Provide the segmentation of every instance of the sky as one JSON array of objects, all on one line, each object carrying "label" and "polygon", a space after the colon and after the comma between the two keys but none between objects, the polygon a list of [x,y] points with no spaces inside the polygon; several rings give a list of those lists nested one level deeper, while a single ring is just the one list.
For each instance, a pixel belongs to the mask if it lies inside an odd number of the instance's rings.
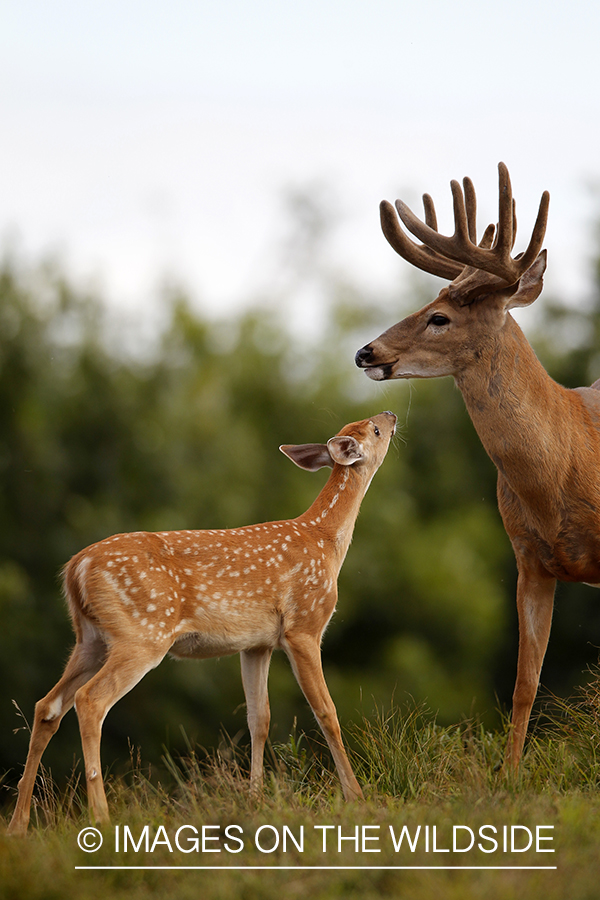
[{"label": "sky", "polygon": [[298,0],[294,4],[262,0],[0,0],[0,246],[14,245],[29,259],[58,256],[76,283],[95,285],[110,303],[140,311],[165,280],[181,282],[200,305],[218,314],[237,310],[263,288],[286,225],[284,197],[290,190],[318,190],[326,196],[338,221],[329,250],[333,264],[361,284],[388,289],[411,268],[392,251],[380,232],[379,200],[401,197],[419,211],[422,192],[434,195],[442,232],[453,231],[449,181],[468,174],[476,183],[481,227],[497,217],[497,161],[504,160],[510,169],[519,218],[518,250],[526,245],[543,189],[552,195],[547,236],[549,289],[578,302],[589,288],[600,180],[600,3],[521,0],[486,4],[478,0],[368,0]]}]

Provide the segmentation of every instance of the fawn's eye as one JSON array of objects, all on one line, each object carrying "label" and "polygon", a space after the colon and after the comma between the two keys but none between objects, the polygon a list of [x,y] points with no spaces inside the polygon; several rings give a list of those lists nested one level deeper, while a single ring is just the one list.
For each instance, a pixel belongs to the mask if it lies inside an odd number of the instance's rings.
[{"label": "fawn's eye", "polygon": [[449,318],[445,315],[438,313],[434,313],[431,317],[428,323],[438,327],[444,326],[450,322]]},{"label": "fawn's eye", "polygon": [[380,432],[377,426],[374,426],[374,431],[376,436],[380,436]]}]

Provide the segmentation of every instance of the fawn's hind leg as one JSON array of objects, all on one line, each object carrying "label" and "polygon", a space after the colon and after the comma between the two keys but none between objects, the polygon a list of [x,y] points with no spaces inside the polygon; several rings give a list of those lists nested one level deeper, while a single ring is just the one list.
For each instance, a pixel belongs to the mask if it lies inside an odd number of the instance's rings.
[{"label": "fawn's hind leg", "polygon": [[75,705],[79,723],[84,759],[89,806],[92,820],[103,823],[109,821],[108,806],[102,778],[100,752],[101,731],[103,722],[111,707],[137,684],[147,672],[158,665],[168,650],[168,642],[163,648],[150,650],[143,645],[136,647],[124,641],[112,647],[102,668],[75,693]]},{"label": "fawn's hind leg", "polygon": [[50,740],[57,730],[64,715],[73,706],[75,693],[93,676],[99,671],[104,662],[106,654],[106,646],[98,636],[94,635],[77,643],[66,666],[62,677],[52,690],[36,704],[35,713],[28,754],[23,775],[19,783],[17,803],[8,830],[11,834],[25,834],[29,822],[31,801],[40,760]]}]

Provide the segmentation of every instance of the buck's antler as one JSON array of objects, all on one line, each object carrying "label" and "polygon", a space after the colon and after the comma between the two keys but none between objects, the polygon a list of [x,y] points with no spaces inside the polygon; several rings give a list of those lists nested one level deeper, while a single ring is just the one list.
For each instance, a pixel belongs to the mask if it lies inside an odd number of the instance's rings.
[{"label": "buck's antler", "polygon": [[[486,280],[497,287],[514,285],[533,263],[540,252],[546,229],[549,200],[549,192],[543,193],[529,246],[524,253],[512,259],[511,254],[516,235],[516,217],[509,172],[502,161],[499,165],[499,211],[497,232],[493,225],[488,226],[479,244],[476,243],[476,199],[474,187],[469,177],[463,180],[464,193],[457,181],[451,181],[454,209],[455,231],[452,236],[441,235],[438,231],[434,205],[430,195],[424,194],[425,222],[421,221],[400,199],[395,202],[398,215],[409,231],[424,243],[420,246],[410,240],[401,228],[392,206],[384,200],[381,205],[381,218],[384,234],[396,252],[421,269],[452,281],[460,281],[461,293],[476,273],[485,273],[493,277]],[[481,285],[481,275],[475,280]],[[496,239],[492,245],[495,231]]]}]

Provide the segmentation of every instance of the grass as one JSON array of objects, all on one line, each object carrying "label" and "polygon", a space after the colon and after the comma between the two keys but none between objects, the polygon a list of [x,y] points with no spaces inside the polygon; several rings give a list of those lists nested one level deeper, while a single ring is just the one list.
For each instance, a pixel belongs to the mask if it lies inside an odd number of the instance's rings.
[{"label": "grass", "polygon": [[[412,706],[380,710],[348,732],[353,765],[365,791],[365,804],[344,804],[327,756],[304,735],[292,734],[286,743],[270,747],[265,790],[257,797],[248,792],[246,754],[227,740],[213,755],[199,754],[191,745],[183,758],[164,757],[166,779],[157,779],[133,752],[128,776],[106,778],[112,825],[103,829],[104,844],[98,852],[86,853],[77,846],[78,833],[88,825],[85,796],[76,773],[66,790],[58,791],[47,772],[40,773],[28,838],[10,838],[0,829],[0,898],[132,898],[249,898],[343,897],[365,900],[376,897],[475,898],[542,897],[546,900],[597,898],[600,892],[600,707],[600,680],[597,676],[577,699],[567,702],[548,697],[534,726],[519,774],[513,778],[499,772],[507,726],[490,733],[474,720],[443,728],[425,708]],[[220,866],[220,871],[169,869],[157,867]],[[90,865],[112,867],[94,871],[75,868]],[[147,869],[116,869],[116,865],[152,867]],[[531,834],[534,845],[523,850]],[[405,828],[402,844],[394,848]]]}]

